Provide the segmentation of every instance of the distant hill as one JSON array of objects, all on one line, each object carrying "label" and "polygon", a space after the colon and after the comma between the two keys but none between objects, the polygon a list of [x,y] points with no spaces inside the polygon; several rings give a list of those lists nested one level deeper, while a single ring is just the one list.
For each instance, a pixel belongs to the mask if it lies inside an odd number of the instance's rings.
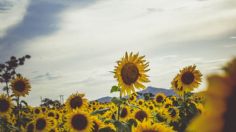
[{"label": "distant hill", "polygon": [[157,88],[150,86],[145,89],[138,92],[139,93],[143,93],[141,94],[148,93],[152,93],[154,95],[157,93],[163,93],[168,96],[173,95],[175,95],[174,91],[171,89]]},{"label": "distant hill", "polygon": [[97,99],[97,101],[102,103],[109,102],[111,101],[112,97],[108,96],[107,96],[105,97],[104,97]]},{"label": "distant hill", "polygon": [[[168,96],[173,95],[175,95],[174,91],[171,89],[157,88],[150,86],[149,86],[145,89],[137,92],[142,94],[147,93],[152,93],[154,95],[157,93],[163,93]],[[108,96],[105,96],[107,97],[103,97],[96,100],[103,103],[106,102],[110,102],[112,97]]]}]

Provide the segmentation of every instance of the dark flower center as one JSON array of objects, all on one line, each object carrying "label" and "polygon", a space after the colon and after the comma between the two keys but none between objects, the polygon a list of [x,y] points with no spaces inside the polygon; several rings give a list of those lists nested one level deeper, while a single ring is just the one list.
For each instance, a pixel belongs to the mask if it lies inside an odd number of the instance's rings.
[{"label": "dark flower center", "polygon": [[149,106],[149,109],[152,110],[153,110],[153,106]]},{"label": "dark flower center", "polygon": [[130,98],[131,101],[135,99],[134,98],[132,95]]},{"label": "dark flower center", "polygon": [[122,118],[126,117],[128,114],[128,112],[126,108],[123,108],[120,115]]},{"label": "dark flower center", "polygon": [[8,100],[2,99],[0,99],[0,112],[4,112],[8,111],[8,110],[10,106],[10,102],[9,104]]},{"label": "dark flower center", "polygon": [[39,118],[36,122],[36,128],[37,130],[41,130],[45,129],[46,125],[46,120],[43,118]]},{"label": "dark flower center", "polygon": [[78,108],[82,106],[83,102],[82,98],[79,96],[75,96],[77,97],[72,98],[70,102],[70,104],[71,108],[76,109],[74,108]]},{"label": "dark flower center", "polygon": [[168,110],[168,111],[171,117],[175,117],[177,114],[175,109],[171,108]]},{"label": "dark flower center", "polygon": [[38,114],[40,113],[40,110],[39,109],[35,109],[35,113]]},{"label": "dark flower center", "polygon": [[43,107],[42,110],[42,112],[45,112],[46,110],[47,109]]},{"label": "dark flower center", "polygon": [[53,112],[49,112],[48,115],[50,117],[54,117],[54,113]]},{"label": "dark flower center", "polygon": [[15,83],[14,87],[15,85],[14,89],[19,92],[23,92],[25,90],[25,86],[26,86],[24,82],[20,80],[20,81],[15,82]]},{"label": "dark flower center", "polygon": [[141,101],[138,102],[140,106],[141,105],[144,103]]},{"label": "dark flower center", "polygon": [[162,102],[164,98],[161,96],[157,96],[156,99],[157,102],[160,103]]},{"label": "dark flower center", "polygon": [[74,129],[78,130],[82,130],[86,128],[88,124],[88,120],[87,119],[84,115],[80,114],[77,114],[73,116],[71,122]]},{"label": "dark flower center", "polygon": [[132,63],[128,63],[126,64],[122,67],[121,72],[122,80],[123,80],[125,84],[130,85],[134,83],[138,80],[139,75],[139,71],[136,65]]},{"label": "dark flower center", "polygon": [[34,125],[35,124],[31,123],[27,126],[27,132],[34,132]]},{"label": "dark flower center", "polygon": [[139,111],[135,114],[135,118],[140,121],[143,121],[146,117],[147,119],[147,113],[145,111],[141,110]]},{"label": "dark flower center", "polygon": [[194,80],[194,76],[192,72],[186,72],[182,75],[181,80],[184,84],[191,84]]}]

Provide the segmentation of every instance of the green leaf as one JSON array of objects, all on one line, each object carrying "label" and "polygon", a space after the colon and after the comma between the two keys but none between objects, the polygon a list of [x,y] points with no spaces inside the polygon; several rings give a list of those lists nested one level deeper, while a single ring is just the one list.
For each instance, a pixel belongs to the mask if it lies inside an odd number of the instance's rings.
[{"label": "green leaf", "polygon": [[28,103],[26,101],[22,100],[21,99],[21,104],[25,104],[23,105],[28,106]]},{"label": "green leaf", "polygon": [[116,92],[120,91],[120,88],[117,86],[112,86],[111,91],[110,89],[110,93]]},{"label": "green leaf", "polygon": [[105,109],[100,109],[95,111],[91,113],[91,115],[102,114],[106,112],[106,111],[110,109],[111,108],[103,108]]},{"label": "green leaf", "polygon": [[116,97],[114,97],[111,99],[111,103],[112,102],[118,106],[118,105],[122,104],[122,100]]},{"label": "green leaf", "polygon": [[118,121],[115,121],[114,124],[116,127],[117,128],[117,132],[131,132],[131,129],[128,125],[128,124]]},{"label": "green leaf", "polygon": [[114,130],[108,127],[106,127],[99,129],[99,131],[97,132],[116,132]]}]

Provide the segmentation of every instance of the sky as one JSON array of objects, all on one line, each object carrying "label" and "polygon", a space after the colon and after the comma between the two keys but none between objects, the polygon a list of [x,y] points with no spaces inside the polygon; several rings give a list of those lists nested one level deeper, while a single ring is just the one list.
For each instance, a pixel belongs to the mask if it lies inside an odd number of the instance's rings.
[{"label": "sky", "polygon": [[32,105],[36,105],[40,104],[40,97],[47,97],[53,99],[59,99],[59,95],[64,95],[64,100],[73,93],[77,92],[84,93],[89,100],[93,100],[105,96],[116,96],[116,94],[110,94],[110,88],[117,83],[111,72],[119,59],[124,55],[126,51],[145,55],[150,64],[150,71],[148,72],[151,82],[145,85],[161,88],[170,88],[170,83],[179,70],[185,66],[196,64],[198,69],[203,73],[203,82],[200,87],[196,91],[204,90],[207,86],[206,79],[208,75],[219,72],[222,66],[233,57],[236,56],[236,0],[124,0],[31,0],[0,0],[0,63],[4,63],[13,55],[19,57],[29,54],[32,58],[26,61],[25,65],[16,70],[29,79],[32,87],[30,94],[25,99]]}]

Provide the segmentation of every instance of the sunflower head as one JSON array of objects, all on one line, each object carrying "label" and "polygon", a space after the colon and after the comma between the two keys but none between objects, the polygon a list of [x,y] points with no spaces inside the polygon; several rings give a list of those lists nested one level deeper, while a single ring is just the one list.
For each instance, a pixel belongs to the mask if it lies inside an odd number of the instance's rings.
[{"label": "sunflower head", "polygon": [[77,93],[70,95],[71,96],[67,99],[66,103],[66,107],[68,110],[81,109],[86,108],[88,104],[87,101],[87,99],[83,98],[84,96],[84,94]]},{"label": "sunflower head", "polygon": [[167,96],[163,93],[157,93],[155,96],[155,102],[158,104],[162,104],[164,101],[166,97]]},{"label": "sunflower head", "polygon": [[180,118],[179,114],[179,110],[177,108],[173,107],[170,107],[166,109],[164,114],[165,114],[166,117],[168,122],[177,122]]},{"label": "sunflower head", "polygon": [[11,87],[14,94],[14,95],[19,96],[23,96],[23,97],[27,95],[28,95],[28,94],[31,89],[31,87],[29,83],[28,79],[21,77],[23,76],[18,76],[13,80],[11,82]]},{"label": "sunflower head", "polygon": [[104,127],[104,123],[97,118],[98,117],[93,116],[92,119],[93,125],[92,132],[98,132],[100,128]]},{"label": "sunflower head", "polygon": [[149,120],[151,116],[150,115],[151,112],[149,111],[150,110],[143,107],[142,109],[136,109],[133,113],[133,118],[137,120],[138,121],[142,122],[144,120]]},{"label": "sunflower head", "polygon": [[202,75],[199,70],[196,69],[196,65],[191,65],[193,66],[189,66],[182,69],[176,78],[175,81],[177,81],[177,86],[178,88],[182,88],[185,92],[191,92],[193,89],[198,87],[202,79],[201,80]]},{"label": "sunflower head", "polygon": [[35,127],[34,122],[30,122],[26,125],[25,132],[34,132],[35,131]]},{"label": "sunflower head", "polygon": [[139,54],[138,53],[133,55],[132,51],[129,55],[126,51],[126,53],[125,56],[121,58],[121,60],[116,62],[118,64],[115,68],[114,73],[115,73],[114,77],[117,79],[118,83],[118,84],[121,88],[121,94],[124,95],[128,94],[128,95],[135,92],[135,88],[139,89],[140,88],[145,88],[145,86],[141,83],[149,82],[148,76],[146,74],[147,71],[149,71],[149,69],[147,69],[149,65],[149,63],[144,60],[144,56],[139,56]]},{"label": "sunflower head", "polygon": [[133,125],[132,130],[134,132],[173,132],[175,131],[171,128],[173,127],[170,127],[164,124],[160,123],[155,123],[153,124],[152,122],[148,121],[144,120],[146,121],[140,122],[139,121],[137,127],[134,127]]},{"label": "sunflower head", "polygon": [[139,99],[137,102],[137,105],[142,106],[144,105],[144,100],[143,99]]},{"label": "sunflower head", "polygon": [[12,102],[11,98],[6,96],[7,95],[1,94],[0,97],[0,116],[9,114],[12,110],[13,105]]},{"label": "sunflower head", "polygon": [[130,116],[130,111],[129,107],[124,106],[124,107],[121,108],[120,114],[120,118],[121,120],[126,121]]},{"label": "sunflower head", "polygon": [[37,116],[34,121],[35,125],[35,128],[36,132],[40,132],[49,131],[52,127],[53,125],[50,119],[45,116],[41,114]]},{"label": "sunflower head", "polygon": [[73,131],[87,131],[85,132],[90,131],[88,132],[92,131],[93,125],[92,119],[91,118],[88,113],[83,112],[78,110],[77,108],[76,110],[75,110],[72,112],[68,114],[67,118],[67,122],[66,122],[68,127]]}]

